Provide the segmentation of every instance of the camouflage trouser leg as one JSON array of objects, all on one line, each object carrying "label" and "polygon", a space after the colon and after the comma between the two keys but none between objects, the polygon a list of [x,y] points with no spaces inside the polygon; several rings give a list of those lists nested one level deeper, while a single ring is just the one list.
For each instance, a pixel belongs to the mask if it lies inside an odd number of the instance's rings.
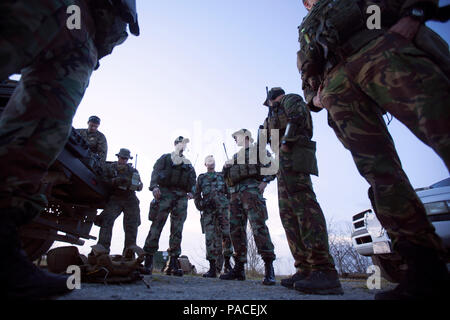
[{"label": "camouflage trouser leg", "polygon": [[144,249],[146,252],[153,255],[158,251],[160,235],[169,215],[169,211],[171,214],[171,227],[168,252],[170,256],[179,256],[181,253],[181,243],[183,226],[187,216],[187,199],[186,195],[178,195],[172,192],[162,189],[162,194],[161,199],[159,202],[159,211],[157,217],[152,223],[150,230],[145,242]]},{"label": "camouflage trouser leg", "polygon": [[205,234],[206,256],[206,260],[211,260],[218,261],[220,256],[222,255],[222,232],[220,228],[218,216],[219,211],[216,210],[212,211],[204,211],[202,217]]},{"label": "camouflage trouser leg", "polygon": [[384,38],[379,38],[348,59],[345,65],[338,66],[327,76],[322,93],[322,100],[329,112],[330,124],[345,147],[350,150],[360,174],[367,180],[373,190],[377,216],[392,238],[394,245],[403,239],[417,244],[442,250],[442,244],[433,227],[426,217],[425,209],[413,189],[402,167],[391,137],[379,110],[380,106],[390,112],[406,125],[421,139],[432,147],[444,160],[448,168],[449,159],[448,155],[450,114],[447,110],[450,92],[448,78],[420,51],[400,37],[390,34]]},{"label": "camouflage trouser leg", "polygon": [[160,208],[156,217],[152,222],[150,229],[143,248],[145,252],[149,253],[150,255],[154,255],[158,251],[159,245],[159,241],[161,233],[169,215],[170,207],[161,208],[161,200],[160,202]]},{"label": "camouflage trouser leg", "polygon": [[137,234],[139,225],[141,224],[140,215],[139,201],[136,196],[131,199],[129,199],[124,202],[123,207],[124,216],[123,223],[124,233],[125,231],[124,249],[125,249],[132,245],[136,245]]},{"label": "camouflage trouser leg", "polygon": [[310,175],[286,170],[280,169],[284,171],[278,175],[278,189],[280,216],[287,238],[288,244],[295,261],[295,267],[300,271],[323,270],[335,270],[333,259],[329,252],[328,236],[325,219],[321,208],[316,199],[311,180]]},{"label": "camouflage trouser leg", "polygon": [[230,211],[229,207],[224,208],[220,209],[219,219],[219,223],[220,229],[222,236],[222,248],[223,256],[226,257],[231,257],[233,254],[233,250],[231,238],[230,233],[230,221],[229,214],[230,216]]},{"label": "camouflage trouser leg", "polygon": [[247,218],[250,223],[253,232],[255,243],[259,253],[263,259],[275,260],[274,247],[269,232],[265,222],[268,218],[266,206],[262,196],[257,188],[251,188],[244,191],[233,193],[231,197],[230,233],[233,245],[235,251],[234,256],[235,261],[239,261],[245,263],[247,262]]},{"label": "camouflage trouser leg", "polygon": [[102,213],[100,214],[101,220],[100,225],[101,223],[98,240],[98,244],[102,245],[104,247],[109,251],[111,245],[112,233],[115,220],[119,217],[123,210],[122,204],[117,201],[109,201],[106,206]]},{"label": "camouflage trouser leg", "polygon": [[181,253],[181,248],[182,234],[184,223],[187,217],[187,213],[188,199],[185,196],[177,198],[177,199],[171,213],[170,219],[171,225],[169,243],[169,248],[168,250],[169,256],[179,256]]},{"label": "camouflage trouser leg", "polygon": [[[92,40],[93,22],[88,13],[83,16],[81,30],[69,30],[65,27],[67,18],[66,6],[55,12],[45,12],[46,7],[39,2],[10,1],[0,3],[0,80],[4,79],[13,72],[21,71],[22,75],[19,85],[0,118],[0,167],[9,169],[0,171],[0,207],[14,206],[24,211],[38,213],[46,204],[45,196],[39,194],[40,181],[48,168],[55,160],[67,140],[71,127],[72,119],[88,85],[89,79],[97,61],[97,51]],[[84,2],[78,0],[73,2],[80,5],[83,12],[89,12]],[[16,12],[16,5],[25,11]]]}]

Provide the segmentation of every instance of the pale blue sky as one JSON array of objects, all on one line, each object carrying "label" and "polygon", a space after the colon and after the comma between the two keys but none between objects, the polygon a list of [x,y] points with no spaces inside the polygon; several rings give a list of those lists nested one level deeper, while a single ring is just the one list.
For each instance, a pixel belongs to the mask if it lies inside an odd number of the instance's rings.
[{"label": "pale blue sky", "polygon": [[[144,190],[139,193],[142,223],[138,235],[138,245],[143,246],[150,224],[147,219],[148,209],[152,196],[148,188],[153,164],[163,153],[172,152],[174,139],[181,134],[191,139],[187,155],[196,165],[197,174],[204,172],[203,159],[210,153],[215,155],[219,171],[225,159],[222,143],[226,143],[229,155],[237,150],[229,134],[241,128],[248,128],[254,133],[266,116],[267,110],[262,104],[265,98],[265,86],[281,86],[289,93],[302,93],[300,79],[296,66],[296,53],[299,49],[297,28],[306,12],[300,0],[243,0],[239,1],[197,0],[183,1],[177,0],[155,1],[140,0],[138,4],[141,37],[132,36],[109,56],[102,59],[100,69],[93,74],[90,85],[74,119],[74,127],[85,127],[88,117],[95,114],[102,119],[100,129],[108,139],[108,160],[116,161],[115,154],[123,147],[129,148],[133,154],[138,154],[138,167],[144,184]],[[326,112],[313,114],[314,130],[320,176],[313,179],[315,190],[327,220],[343,225],[350,222],[352,215],[369,207],[367,196],[368,185],[358,173],[349,152],[343,148],[326,121]],[[395,119],[389,126],[404,168],[414,187],[424,187],[449,176],[440,158]],[[268,186],[265,194],[269,211],[268,224],[278,258],[275,265],[277,273],[287,274],[295,270],[278,213],[276,181]],[[182,251],[190,257],[199,269],[207,265],[204,252],[204,237],[201,233],[198,211],[190,200],[183,236]],[[116,220],[111,253],[121,253],[123,246],[122,217]],[[168,249],[169,220],[160,239],[160,250]],[[449,41],[449,24],[432,24],[444,38]],[[87,254],[95,241],[88,241],[80,251]],[[98,237],[98,228],[94,227],[90,233]]]}]

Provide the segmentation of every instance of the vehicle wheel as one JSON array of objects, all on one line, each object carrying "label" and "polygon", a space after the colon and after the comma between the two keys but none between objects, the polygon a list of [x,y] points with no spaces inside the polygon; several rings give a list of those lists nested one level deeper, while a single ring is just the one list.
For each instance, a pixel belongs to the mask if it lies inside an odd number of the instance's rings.
[{"label": "vehicle wheel", "polygon": [[388,256],[372,255],[372,260],[373,264],[379,267],[381,271],[381,276],[390,282],[399,283],[404,276],[405,276],[407,267],[403,260],[399,256],[393,255]]}]

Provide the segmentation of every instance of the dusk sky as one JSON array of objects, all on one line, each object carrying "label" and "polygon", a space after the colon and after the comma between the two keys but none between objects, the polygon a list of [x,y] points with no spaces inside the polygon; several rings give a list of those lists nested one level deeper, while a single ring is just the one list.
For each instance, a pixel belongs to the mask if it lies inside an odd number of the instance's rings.
[{"label": "dusk sky", "polygon": [[[115,161],[119,148],[129,148],[134,156],[138,154],[137,166],[144,184],[144,190],[139,193],[142,223],[139,229],[137,244],[142,247],[149,230],[148,209],[153,196],[148,189],[153,165],[162,154],[173,151],[173,140],[181,134],[191,140],[186,156],[194,163],[197,175],[205,171],[204,159],[209,153],[216,157],[217,171],[221,169],[226,158],[221,144],[225,141],[230,157],[237,149],[230,133],[245,127],[254,134],[267,115],[267,108],[262,105],[266,95],[265,87],[282,86],[287,93],[302,94],[300,77],[296,65],[296,53],[299,48],[297,27],[306,13],[301,0],[233,0],[229,1],[207,0],[177,0],[155,1],[142,0],[137,2],[142,36],[130,36],[124,44],[115,48],[113,54],[102,59],[100,69],[94,72],[89,87],[74,119],[73,127],[85,128],[89,116],[96,115],[101,118],[100,131],[106,135],[108,142],[108,161]],[[341,228],[350,223],[352,215],[369,208],[367,196],[368,183],[359,175],[349,152],[343,147],[327,124],[326,111],[313,114],[314,136],[317,146],[319,177],[313,177],[315,191],[327,221]],[[405,171],[414,187],[424,187],[448,177],[448,172],[440,158],[428,147],[421,142],[403,125],[394,119],[388,127],[393,137]],[[267,187],[265,194],[269,213],[268,225],[277,257],[275,268],[276,274],[289,274],[295,272],[293,263],[279,215],[276,180]],[[206,267],[204,236],[201,232],[198,211],[190,200],[183,234],[182,253],[187,255],[200,272]],[[124,235],[121,215],[115,222],[111,254],[122,253]],[[432,27],[448,42],[449,38],[449,24],[433,23]],[[161,237],[159,250],[167,250],[170,224],[168,219]],[[86,241],[80,252],[87,254],[95,241]],[[93,227],[90,234],[98,237],[98,227]],[[450,2],[441,0],[441,6]]]}]

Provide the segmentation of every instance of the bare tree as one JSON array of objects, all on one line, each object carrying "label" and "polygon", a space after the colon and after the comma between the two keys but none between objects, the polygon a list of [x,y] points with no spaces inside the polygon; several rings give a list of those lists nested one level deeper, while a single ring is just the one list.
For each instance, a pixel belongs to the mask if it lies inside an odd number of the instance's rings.
[{"label": "bare tree", "polygon": [[247,227],[247,258],[246,271],[249,276],[258,276],[263,273],[264,268],[264,264],[262,259],[258,253],[258,252],[254,238],[253,232],[249,224]]},{"label": "bare tree", "polygon": [[370,258],[362,256],[356,251],[352,244],[351,237],[351,233],[352,229],[351,224],[346,224],[344,230],[339,230],[333,220],[329,220],[327,228],[328,229],[329,245],[330,253],[334,260],[336,268],[339,274],[343,275],[344,274],[361,273],[365,274],[367,269],[372,263]]}]

